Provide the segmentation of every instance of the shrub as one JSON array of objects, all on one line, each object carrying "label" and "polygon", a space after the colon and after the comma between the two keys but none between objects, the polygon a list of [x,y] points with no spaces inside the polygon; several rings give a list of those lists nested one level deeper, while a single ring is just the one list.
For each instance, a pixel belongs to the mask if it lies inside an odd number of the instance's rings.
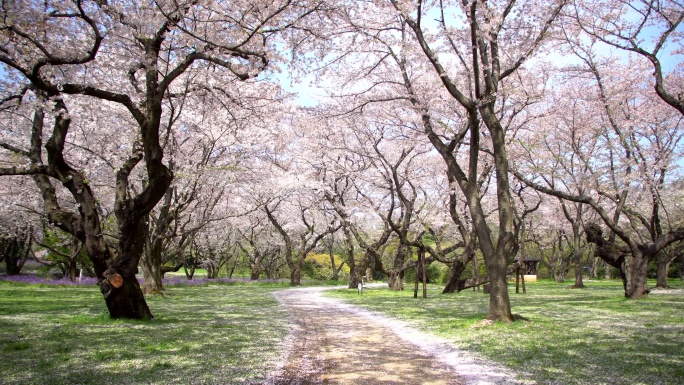
[{"label": "shrub", "polygon": [[[449,271],[449,267],[444,264],[440,262],[433,262],[426,266],[427,274],[427,279],[428,283],[445,283],[448,278]],[[408,283],[416,282],[415,281],[416,268],[411,268],[405,271],[404,281]]]},{"label": "shrub", "polygon": [[[309,254],[304,262],[303,268],[302,270],[303,274],[314,280],[332,280],[334,273],[332,268],[329,254]],[[349,267],[345,264],[339,272],[339,279],[347,279],[349,276]],[[336,268],[338,267],[343,263],[341,258],[337,255],[334,255]]]}]

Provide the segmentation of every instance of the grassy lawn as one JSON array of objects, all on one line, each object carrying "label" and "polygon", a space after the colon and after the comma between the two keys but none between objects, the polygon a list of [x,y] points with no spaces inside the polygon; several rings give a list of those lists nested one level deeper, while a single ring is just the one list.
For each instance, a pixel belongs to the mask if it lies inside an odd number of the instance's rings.
[{"label": "grassy lawn", "polygon": [[149,322],[110,320],[98,288],[94,286],[61,287],[4,282],[0,280],[0,384],[182,384],[209,383],[238,384],[261,383],[279,355],[287,328],[287,317],[269,293],[279,287],[214,285],[202,287],[169,287],[166,295],[147,298],[156,320]]},{"label": "grassy lawn", "polygon": [[[481,292],[465,291],[459,294],[445,295],[439,294],[442,287],[430,287],[427,299],[413,299],[413,289],[395,293],[386,289],[367,289],[361,297],[356,290],[339,290],[326,294],[409,322],[423,330],[446,338],[462,349],[474,352],[486,359],[502,363],[541,384],[642,384],[647,385],[684,383],[684,295],[681,291],[675,294],[653,293],[646,300],[633,301],[624,298],[620,282],[586,282],[588,289],[567,289],[568,285],[545,281],[527,284],[527,294],[514,294],[514,286],[509,286],[514,314],[525,317],[530,320],[506,324],[487,325],[482,322],[488,307],[488,297]],[[671,280],[674,285],[684,288],[679,280]]]}]

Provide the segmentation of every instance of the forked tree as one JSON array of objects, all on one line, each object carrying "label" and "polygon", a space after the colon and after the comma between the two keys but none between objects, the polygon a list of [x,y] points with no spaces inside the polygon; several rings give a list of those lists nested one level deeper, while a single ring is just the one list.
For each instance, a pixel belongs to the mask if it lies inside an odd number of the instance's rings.
[{"label": "forked tree", "polygon": [[[146,217],[164,195],[175,176],[163,161],[164,151],[161,140],[168,114],[166,99],[181,96],[189,90],[175,85],[179,83],[189,84],[190,73],[211,70],[217,83],[252,79],[268,66],[272,37],[293,26],[316,9],[317,5],[290,1],[270,2],[262,7],[244,6],[215,2],[182,4],[175,2],[136,3],[74,0],[67,2],[4,2],[0,14],[3,32],[0,60],[7,75],[25,84],[4,97],[4,101],[33,103],[35,112],[32,117],[29,144],[19,148],[6,142],[2,147],[24,158],[20,165],[0,169],[1,175],[32,175],[41,192],[49,222],[80,239],[93,263],[110,315],[115,318],[153,318],[137,281],[138,262],[145,246]],[[134,124],[138,134],[129,155],[116,172],[114,212],[116,217],[116,239],[105,238],[98,208],[99,203],[87,175],[65,152],[76,106],[71,101],[85,98],[92,103],[115,103],[129,114],[120,124]],[[69,192],[76,205],[73,209],[60,205],[54,182],[62,184]],[[135,190],[134,169],[143,162],[145,183]]]}]

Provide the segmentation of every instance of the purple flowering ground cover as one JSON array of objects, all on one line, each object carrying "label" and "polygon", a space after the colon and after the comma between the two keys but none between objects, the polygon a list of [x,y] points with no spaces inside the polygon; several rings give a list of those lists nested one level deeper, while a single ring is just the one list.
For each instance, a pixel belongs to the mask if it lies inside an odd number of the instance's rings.
[{"label": "purple flowering ground cover", "polygon": [[[282,279],[261,279],[255,282],[247,278],[223,278],[209,279],[204,277],[189,279],[179,276],[172,276],[163,280],[163,285],[172,287],[175,286],[203,286],[215,284],[222,285],[236,285],[259,284],[263,285],[274,284],[272,285],[286,284],[286,281]],[[0,281],[19,283],[34,285],[61,286],[89,286],[97,284],[97,279],[93,277],[85,277],[72,281],[67,278],[56,279],[40,277],[34,274],[23,274],[11,276],[5,275],[0,275]],[[138,280],[141,285],[144,281],[139,276]]]}]

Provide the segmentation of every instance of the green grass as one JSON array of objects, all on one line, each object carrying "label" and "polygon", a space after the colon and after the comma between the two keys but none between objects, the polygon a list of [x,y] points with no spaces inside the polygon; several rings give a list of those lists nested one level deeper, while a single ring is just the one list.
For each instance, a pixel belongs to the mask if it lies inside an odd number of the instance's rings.
[{"label": "green grass", "polygon": [[[0,282],[0,384],[93,384],[106,383],[127,384],[262,383],[281,351],[287,330],[287,316],[269,293],[286,285],[275,283],[269,286],[257,284],[239,285],[173,286],[167,288],[167,295],[147,298],[156,320],[151,322],[112,320],[108,317],[101,295],[96,287],[53,286]],[[684,377],[684,294],[654,294],[644,301],[624,300],[619,282],[587,282],[588,289],[573,290],[553,282],[528,283],[528,295],[516,295],[511,291],[513,312],[529,319],[511,324],[485,325],[482,321],[488,308],[488,297],[479,292],[468,291],[451,295],[439,295],[440,287],[430,287],[428,299],[412,299],[412,289],[402,292],[367,288],[361,297],[355,289],[333,291],[329,295],[406,320],[424,330],[452,341],[459,347],[508,366],[541,384],[681,384]]]},{"label": "green grass", "polygon": [[50,287],[0,282],[0,383],[15,384],[143,384],[261,383],[279,355],[287,328],[287,317],[270,294],[276,287],[225,285],[213,285],[201,287],[169,287],[166,295],[147,298],[149,305],[156,317],[152,322],[113,320],[109,319],[100,291],[95,287]]},{"label": "green grass", "polygon": [[[542,384],[682,384],[684,380],[684,294],[653,294],[647,299],[636,301],[624,299],[620,282],[587,282],[588,289],[569,289],[567,285],[545,281],[527,284],[527,294],[514,294],[514,286],[509,286],[513,312],[530,320],[507,324],[488,325],[482,322],[488,309],[488,296],[468,290],[458,294],[440,295],[441,287],[429,287],[428,299],[413,299],[413,291],[393,292],[386,289],[365,289],[364,295],[359,296],[356,290],[339,290],[326,294],[407,321],[424,331],[446,338],[462,349],[473,352],[486,359],[501,363]],[[674,284],[682,288],[681,282],[672,280]]]}]

